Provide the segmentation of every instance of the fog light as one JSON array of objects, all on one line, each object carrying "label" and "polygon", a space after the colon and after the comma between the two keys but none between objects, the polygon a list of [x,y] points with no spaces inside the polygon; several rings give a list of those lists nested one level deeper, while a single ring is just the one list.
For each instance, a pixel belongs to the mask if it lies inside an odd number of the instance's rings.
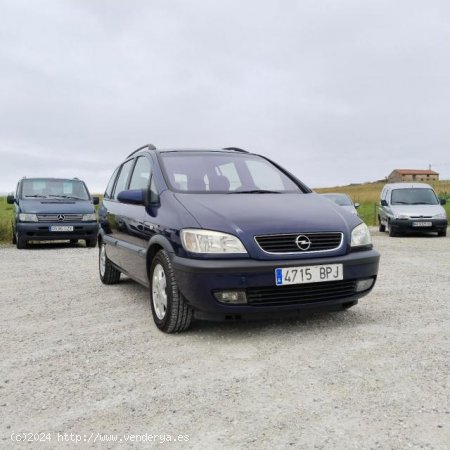
[{"label": "fog light", "polygon": [[374,278],[370,278],[366,279],[358,280],[356,284],[356,292],[360,292],[365,291],[369,289],[373,286],[374,282]]},{"label": "fog light", "polygon": [[247,303],[247,300],[245,291],[217,291],[213,293],[215,294],[214,295],[219,302],[229,304],[243,304]]}]

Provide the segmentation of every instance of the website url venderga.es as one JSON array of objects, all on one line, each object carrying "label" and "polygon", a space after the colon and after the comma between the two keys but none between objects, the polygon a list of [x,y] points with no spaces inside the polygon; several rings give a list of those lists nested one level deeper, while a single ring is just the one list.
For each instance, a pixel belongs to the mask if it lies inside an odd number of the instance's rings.
[{"label": "website url venderga.es", "polygon": [[121,434],[99,433],[80,434],[78,433],[47,433],[43,432],[37,433],[16,433],[12,432],[10,437],[12,441],[17,443],[22,442],[26,443],[37,442],[49,442],[72,443],[79,444],[108,442],[121,443],[127,443],[132,442],[137,443],[141,442],[146,443],[157,443],[162,444],[167,443],[188,442],[191,436],[187,434],[180,434],[176,435],[170,434],[159,434],[147,433],[137,434],[125,433]]}]

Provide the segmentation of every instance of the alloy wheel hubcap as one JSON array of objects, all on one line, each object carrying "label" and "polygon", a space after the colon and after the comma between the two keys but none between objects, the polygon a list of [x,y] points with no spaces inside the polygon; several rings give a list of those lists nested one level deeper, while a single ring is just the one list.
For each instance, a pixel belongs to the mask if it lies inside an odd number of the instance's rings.
[{"label": "alloy wheel hubcap", "polygon": [[157,264],[154,269],[152,279],[152,299],[155,312],[158,319],[162,320],[165,316],[167,309],[167,294],[166,289],[167,285],[165,273],[163,267],[159,264]]}]

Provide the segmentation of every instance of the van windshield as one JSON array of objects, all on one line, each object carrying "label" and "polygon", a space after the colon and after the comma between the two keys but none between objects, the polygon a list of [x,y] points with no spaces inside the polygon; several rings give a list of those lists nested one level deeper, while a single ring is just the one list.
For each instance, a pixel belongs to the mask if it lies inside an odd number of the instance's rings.
[{"label": "van windshield", "polygon": [[286,193],[291,192],[300,193],[304,191],[290,178],[275,166],[263,158],[256,155],[242,153],[208,152],[182,151],[184,152],[169,152],[161,153],[162,163],[167,180],[172,190],[188,193],[227,193],[231,194],[250,193]]},{"label": "van windshield", "polygon": [[23,199],[32,198],[47,198],[64,199],[85,200],[89,200],[89,195],[83,182],[78,180],[64,179],[26,179],[22,181],[21,196]]},{"label": "van windshield", "polygon": [[392,191],[391,200],[391,204],[394,205],[406,204],[407,205],[435,205],[439,204],[439,202],[436,195],[432,189],[420,188],[411,188],[407,189],[397,189]]}]

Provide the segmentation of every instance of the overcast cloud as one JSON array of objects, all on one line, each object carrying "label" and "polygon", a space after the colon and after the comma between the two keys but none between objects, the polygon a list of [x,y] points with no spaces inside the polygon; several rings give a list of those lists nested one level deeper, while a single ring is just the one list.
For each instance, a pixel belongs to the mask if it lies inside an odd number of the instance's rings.
[{"label": "overcast cloud", "polygon": [[93,193],[103,191],[114,168],[135,148],[150,142],[158,147],[211,148],[235,145],[275,159],[312,187],[329,186],[382,179],[394,168],[428,168],[429,163],[443,178],[450,179],[450,1],[443,1],[268,0],[158,0],[123,1],[87,0],[0,0],[0,192],[12,191],[21,176],[76,176],[85,180]]}]

